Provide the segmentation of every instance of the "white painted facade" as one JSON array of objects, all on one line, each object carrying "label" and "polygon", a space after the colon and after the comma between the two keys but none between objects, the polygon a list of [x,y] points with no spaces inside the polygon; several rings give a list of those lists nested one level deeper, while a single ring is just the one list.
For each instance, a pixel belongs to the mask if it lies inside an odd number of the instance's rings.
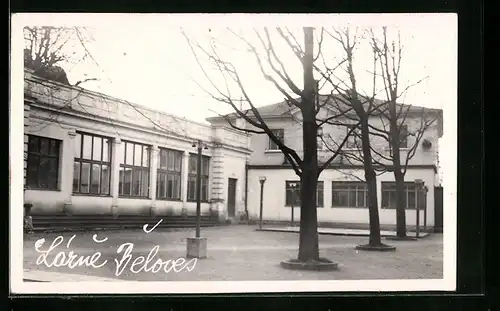
[{"label": "white painted facade", "polygon": [[[290,166],[284,164],[285,157],[280,150],[269,150],[269,137],[264,134],[252,134],[250,140],[250,148],[252,152],[249,163],[247,208],[251,218],[258,220],[260,212],[260,186],[259,177],[265,177],[263,196],[263,221],[291,222],[292,215],[290,204],[286,204],[286,182],[300,180]],[[434,186],[440,186],[438,170],[438,142],[442,134],[442,111],[435,109],[425,109],[425,116],[437,119],[425,132],[408,164],[405,182],[411,183],[420,178],[428,189],[425,200],[426,212],[420,211],[419,223],[423,227],[425,218],[426,226],[433,227],[435,215]],[[361,161],[352,160],[348,161],[339,156],[333,160],[332,166],[325,169],[319,177],[319,181],[323,181],[323,207],[318,207],[318,222],[340,224],[347,226],[368,225],[369,221],[368,207],[332,207],[332,182],[339,182],[364,180],[364,172]],[[270,129],[281,129],[284,134],[284,144],[294,150],[302,159],[302,130],[299,111],[286,105],[276,104],[268,107],[260,114]],[[380,224],[392,228],[396,223],[396,208],[382,207],[382,183],[394,182],[394,174],[387,172],[377,176],[377,190]],[[326,124],[322,126],[324,141],[333,139],[340,143],[346,135],[346,127]],[[419,129],[424,112],[421,107],[413,107],[404,121],[410,131]],[[381,154],[389,155],[388,143],[379,137],[375,136],[371,138],[371,145]],[[416,225],[416,208],[407,208],[406,217],[408,228]],[[323,146],[318,152],[318,160],[325,163],[333,153]],[[403,164],[410,149],[414,144],[414,137],[408,136],[408,148],[401,148],[401,158]],[[317,117],[325,119],[336,113],[322,107]],[[211,118],[211,123],[222,127],[227,121],[221,118]],[[379,117],[372,117],[369,124],[383,128]],[[294,221],[300,220],[300,208],[294,207]],[[254,128],[242,120],[234,119],[242,127]],[[378,161],[389,164],[387,160],[373,154]],[[430,142],[430,146],[423,146],[424,139]],[[342,148],[351,152],[356,149]]]},{"label": "white painted facade", "polygon": [[[25,192],[25,201],[33,204],[32,214],[66,213],[76,215],[102,214],[125,215],[150,214],[165,215],[185,213],[195,215],[196,203],[187,200],[189,155],[198,152],[192,143],[200,140],[208,147],[201,152],[210,158],[208,189],[208,200],[201,205],[202,214],[217,211],[221,219],[231,218],[228,209],[228,179],[236,179],[234,218],[248,211],[250,219],[258,220],[260,207],[260,188],[259,177],[266,177],[263,195],[263,219],[270,221],[291,221],[291,207],[286,206],[285,181],[299,181],[291,167],[283,165],[284,156],[280,151],[268,150],[269,139],[266,135],[244,134],[229,127],[225,120],[210,120],[211,125],[198,123],[133,104],[102,94],[41,79],[25,70],[25,144],[29,134],[61,141],[59,155],[57,187],[52,190],[28,188]],[[108,195],[82,195],[73,192],[75,136],[79,131],[107,137],[111,140],[110,191]],[[364,177],[362,166],[350,167],[339,158],[333,162],[334,167],[325,169],[318,180],[323,181],[323,207],[318,207],[318,222],[368,225],[368,209],[359,207],[332,207],[332,182],[356,180],[353,176]],[[152,149],[149,171],[149,192],[147,197],[139,198],[123,197],[119,193],[120,162],[123,158],[126,140],[147,145]],[[428,189],[426,200],[426,225],[431,228],[434,224],[434,187],[439,185],[436,169],[438,158],[438,140],[442,133],[442,118],[423,135],[432,144],[430,148],[419,148],[410,162],[405,181],[423,180]],[[157,155],[161,147],[182,152],[180,199],[175,200],[158,199],[156,194],[158,159]],[[266,121],[270,128],[283,129],[286,144],[301,154],[302,139],[300,124],[287,117],[273,115]],[[381,225],[396,225],[395,209],[382,208],[382,183],[394,181],[393,173],[385,173],[377,177],[377,183],[380,221]],[[345,129],[324,126],[323,132],[335,138],[344,136]],[[416,209],[408,209],[406,217],[408,226],[415,225]],[[330,151],[318,150],[320,160],[329,158]],[[300,209],[294,208],[294,221],[300,220]],[[408,124],[418,124],[418,118],[408,120]],[[237,126],[247,126],[240,119]],[[420,211],[422,225],[425,211]]]},{"label": "white painted facade", "polygon": [[[195,215],[196,203],[187,199],[189,154],[198,152],[192,143],[200,140],[208,147],[202,150],[203,155],[210,158],[208,190],[208,200],[201,204],[202,213],[207,214],[211,209],[218,211],[220,218],[227,218],[227,178],[237,178],[235,213],[244,213],[245,165],[249,157],[248,136],[231,129],[201,124],[156,111],[101,94],[76,87],[71,87],[35,77],[29,71],[25,71],[25,140],[27,144],[29,135],[60,140],[57,187],[51,190],[28,187],[25,193],[25,201],[33,204],[32,214],[66,213],[75,215],[110,214],[154,214],[161,215],[186,213],[191,215]],[[73,167],[75,160],[75,135],[80,131],[106,137],[111,141],[110,190],[108,195],[73,194]],[[149,196],[142,198],[123,197],[118,194],[120,162],[124,153],[124,140],[148,145],[151,150],[149,173]],[[179,200],[157,199],[156,194],[158,160],[157,155],[159,148],[166,148],[183,152],[181,175],[181,195]]]},{"label": "white painted facade", "polygon": [[[263,194],[263,219],[269,221],[276,221],[291,222],[291,207],[285,205],[285,181],[299,181],[294,171],[290,169],[251,169],[249,172],[248,185],[249,183],[248,204],[249,215],[254,219],[259,219],[260,207],[260,186],[259,177],[266,176]],[[323,171],[318,180],[324,183],[323,207],[317,207],[318,222],[352,225],[368,225],[368,208],[338,207],[332,207],[332,181],[357,181],[353,178],[349,178],[344,174],[342,169],[328,169]],[[396,218],[395,209],[389,209],[381,208],[382,189],[381,182],[390,182],[394,180],[392,173],[385,173],[377,177],[377,195],[378,199],[380,224],[391,226],[396,225]],[[406,175],[406,180],[422,179],[426,185],[434,183],[435,174],[432,168],[426,169],[409,169]],[[427,212],[426,219],[428,228],[434,226],[434,187],[430,187],[426,197]],[[407,225],[413,227],[416,223],[416,209],[406,209],[406,216]],[[300,209],[295,206],[294,215],[294,221],[300,221]],[[361,178],[364,173],[360,168],[350,172]],[[420,226],[424,225],[424,211],[420,209]]]}]

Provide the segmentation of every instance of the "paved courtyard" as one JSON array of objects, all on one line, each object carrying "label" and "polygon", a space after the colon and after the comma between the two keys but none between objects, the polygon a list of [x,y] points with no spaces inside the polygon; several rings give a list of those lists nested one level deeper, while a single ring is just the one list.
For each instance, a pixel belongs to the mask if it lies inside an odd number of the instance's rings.
[{"label": "paved courtyard", "polygon": [[[443,248],[442,235],[434,234],[418,241],[386,241],[397,248],[395,252],[368,252],[355,250],[354,246],[368,243],[368,237],[320,235],[320,255],[339,263],[339,270],[330,272],[300,271],[285,270],[280,267],[279,262],[291,258],[296,258],[298,249],[298,234],[291,232],[270,232],[256,231],[254,226],[233,225],[223,227],[202,228],[202,235],[208,239],[208,258],[199,260],[192,271],[170,272],[166,273],[161,270],[157,273],[147,272],[132,273],[127,267],[119,277],[115,276],[116,266],[115,259],[120,259],[123,254],[117,254],[117,249],[124,243],[133,243],[132,261],[139,256],[147,257],[153,246],[158,245],[159,249],[150,266],[160,257],[164,261],[186,256],[186,237],[194,237],[194,229],[175,230],[157,229],[147,234],[142,230],[81,232],[69,233],[35,233],[24,235],[24,270],[66,273],[132,281],[229,281],[262,280],[334,280],[443,278]],[[65,240],[46,258],[49,263],[59,251],[74,251],[76,255],[90,256],[100,251],[102,255],[97,264],[107,260],[107,264],[99,268],[85,267],[48,267],[36,264],[38,254],[35,250],[35,242],[44,237],[45,242],[41,249],[46,251],[57,236],[62,236]],[[108,238],[105,242],[97,243],[92,240],[95,233],[99,241]],[[72,235],[76,235],[69,248],[65,247]]]}]

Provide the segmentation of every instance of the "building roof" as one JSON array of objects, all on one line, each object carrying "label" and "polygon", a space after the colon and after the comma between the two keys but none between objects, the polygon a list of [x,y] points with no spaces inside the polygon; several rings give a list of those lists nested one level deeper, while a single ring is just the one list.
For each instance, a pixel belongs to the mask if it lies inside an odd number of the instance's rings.
[{"label": "building roof", "polygon": [[[285,101],[278,103],[257,107],[260,115],[265,118],[276,117],[282,117],[291,116],[297,108],[296,106]],[[330,109],[337,109],[342,106],[347,107],[346,105],[341,103],[340,95],[329,96],[325,95],[320,95],[320,100],[324,101],[328,99],[330,103],[326,103],[325,107],[330,107]],[[409,107],[409,112],[421,112],[423,108],[425,112],[429,113],[434,112],[438,113],[442,113],[441,109],[428,108],[426,107],[411,105],[412,106],[398,103],[398,107]],[[216,116],[205,119],[210,122],[223,120],[225,118],[238,118],[238,114],[234,112],[221,116]],[[254,116],[252,111],[250,109],[242,111],[250,117]],[[383,101],[379,99],[375,99],[375,104],[379,105],[383,104]]]}]

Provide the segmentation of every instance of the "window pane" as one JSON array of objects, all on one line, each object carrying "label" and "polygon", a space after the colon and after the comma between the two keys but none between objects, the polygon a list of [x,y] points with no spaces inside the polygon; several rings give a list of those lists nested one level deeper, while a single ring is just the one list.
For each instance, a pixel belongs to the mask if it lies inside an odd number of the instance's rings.
[{"label": "window pane", "polygon": [[102,169],[101,186],[101,194],[105,195],[109,194],[110,172],[109,167],[110,166],[105,165],[102,165]]},{"label": "window pane", "polygon": [[178,199],[180,199],[180,191],[181,185],[180,180],[180,175],[175,175],[174,178],[174,193],[173,198]]},{"label": "window pane", "polygon": [[389,193],[389,208],[396,208],[397,204],[396,197],[396,192],[391,190],[391,191],[387,192]]},{"label": "window pane", "polygon": [[79,192],[80,187],[80,163],[78,162],[74,162],[73,182],[73,192]]},{"label": "window pane", "polygon": [[174,163],[174,153],[172,151],[168,151],[167,161],[168,165],[167,168],[169,171],[173,171],[175,166]]},{"label": "window pane", "polygon": [[123,168],[123,194],[126,195],[131,195],[132,177],[132,169],[128,168]]},{"label": "window pane", "polygon": [[366,198],[366,192],[364,191],[358,191],[357,194],[357,207],[366,207],[365,196]]},{"label": "window pane", "polygon": [[288,206],[292,204],[292,192],[291,190],[287,188],[286,191],[285,195],[286,197],[285,199],[286,203],[284,203]]},{"label": "window pane", "polygon": [[165,196],[165,189],[164,174],[159,171],[158,170],[157,177],[157,197],[160,198],[164,198]]},{"label": "window pane", "polygon": [[349,188],[348,184],[336,183],[333,184],[333,189],[336,190],[349,189]]},{"label": "window pane", "polygon": [[348,206],[348,192],[344,191],[334,191],[333,196],[333,205],[339,207],[344,207]]},{"label": "window pane", "polygon": [[424,191],[422,191],[418,196],[419,199],[418,200],[419,209],[424,210],[426,208],[427,202],[427,193]]},{"label": "window pane", "polygon": [[141,187],[141,191],[140,195],[143,196],[148,197],[149,195],[149,172],[145,170],[142,171]]},{"label": "window pane", "polygon": [[[415,191],[411,191],[411,190],[407,192],[407,200],[404,201],[408,201],[406,203],[406,208],[414,209],[415,208],[416,200]],[[421,198],[420,196],[419,199]]]},{"label": "window pane", "polygon": [[207,201],[208,199],[208,179],[206,178],[202,178],[201,181],[201,200],[203,201]]},{"label": "window pane", "polygon": [[176,152],[175,155],[175,171],[180,172],[181,172],[182,162],[182,153],[178,152]]},{"label": "window pane", "polygon": [[39,169],[38,176],[38,186],[41,188],[48,188],[48,179],[50,172],[50,166],[49,159],[46,157],[41,156],[40,159],[39,166],[38,171]]},{"label": "window pane", "polygon": [[194,174],[198,173],[197,172],[197,160],[196,156],[192,155],[190,155],[189,169],[189,173]]},{"label": "window pane", "polygon": [[161,183],[162,193],[162,197],[165,198],[167,197],[167,174],[165,173],[163,174],[162,175]]},{"label": "window pane", "polygon": [[149,159],[150,147],[146,146],[143,146],[143,151],[142,166],[145,167],[149,167]]},{"label": "window pane", "polygon": [[166,169],[167,165],[167,151],[165,150],[161,150],[160,153],[160,168],[162,169]]},{"label": "window pane", "polygon": [[102,161],[105,162],[110,162],[110,158],[111,158],[110,152],[111,148],[110,149],[111,140],[106,138],[103,138],[103,144]]},{"label": "window pane", "polygon": [[90,193],[97,194],[99,193],[100,189],[100,185],[101,177],[100,172],[101,174],[101,166],[98,164],[92,164],[92,169],[91,186]]},{"label": "window pane", "polygon": [[29,136],[29,152],[37,153],[41,150],[39,150],[40,146],[39,147],[40,141],[41,140],[37,137],[33,136]]},{"label": "window pane", "polygon": [[89,193],[90,179],[90,163],[82,163],[81,176],[81,181],[80,192],[85,193]]},{"label": "window pane", "polygon": [[385,190],[382,190],[382,208],[388,208],[389,206],[389,192]]},{"label": "window pane", "polygon": [[49,189],[56,189],[57,187],[58,173],[58,159],[56,158],[48,158],[48,166],[49,173],[47,176],[48,185],[47,185]]},{"label": "window pane", "polygon": [[92,136],[87,135],[83,135],[83,158],[86,159],[91,159],[92,138]]},{"label": "window pane", "polygon": [[35,155],[30,155],[28,156],[27,165],[27,185],[31,187],[38,187],[38,176],[39,160],[39,156]]},{"label": "window pane", "polygon": [[49,153],[52,156],[59,156],[59,141],[55,140],[50,140]]},{"label": "window pane", "polygon": [[123,190],[124,174],[124,168],[122,167],[120,167],[119,176],[119,195],[124,194]]},{"label": "window pane", "polygon": [[135,145],[134,161],[134,165],[137,166],[141,166],[142,162],[142,146],[140,145]]},{"label": "window pane", "polygon": [[140,189],[141,171],[138,169],[133,169],[132,172],[132,195],[137,196],[140,194]]},{"label": "window pane", "polygon": [[126,164],[129,165],[133,165],[134,149],[134,144],[128,143],[125,144],[126,149],[125,153],[126,159]]},{"label": "window pane", "polygon": [[196,186],[196,178],[192,176],[191,175],[188,179],[188,199],[191,200],[195,200],[196,198],[195,192]]},{"label": "window pane", "polygon": [[96,161],[101,161],[102,143],[102,139],[99,137],[93,137],[93,157],[92,159]]},{"label": "window pane", "polygon": [[355,207],[357,206],[356,199],[356,192],[357,194],[356,190],[352,190],[350,191],[349,192],[349,201],[348,206],[351,207]]},{"label": "window pane", "polygon": [[168,176],[167,174],[167,196],[168,198],[172,198],[173,197],[174,189],[174,180],[173,176],[169,174]]},{"label": "window pane", "polygon": [[81,158],[81,140],[82,138],[80,133],[77,133],[77,134],[74,139],[74,157],[77,158]]},{"label": "window pane", "polygon": [[202,165],[203,163],[202,170],[202,175],[208,176],[209,174],[209,159],[208,157],[204,157],[203,160]]},{"label": "window pane", "polygon": [[299,195],[296,193],[294,193],[294,201],[293,206],[296,207],[300,207],[301,205],[301,203]]},{"label": "window pane", "polygon": [[316,202],[318,207],[322,207],[323,205],[323,190],[319,189],[317,192],[317,198]]},{"label": "window pane", "polygon": [[40,153],[44,155],[48,155],[49,153],[49,139],[43,138],[41,139],[40,140]]}]

